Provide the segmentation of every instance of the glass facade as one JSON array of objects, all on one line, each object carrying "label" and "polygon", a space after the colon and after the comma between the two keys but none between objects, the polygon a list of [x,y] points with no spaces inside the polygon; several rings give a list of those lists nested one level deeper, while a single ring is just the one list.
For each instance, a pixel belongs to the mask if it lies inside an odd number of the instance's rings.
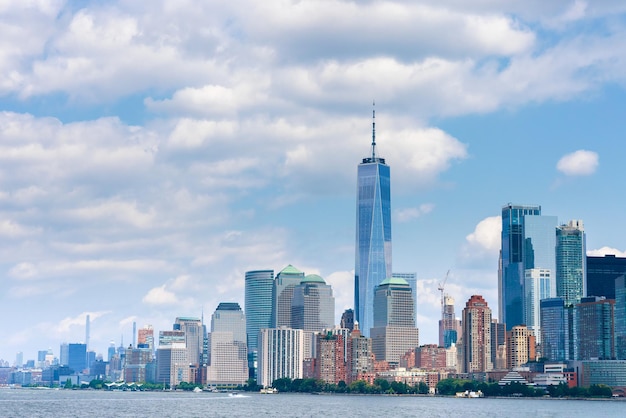
[{"label": "glass facade", "polygon": [[355,263],[355,310],[356,318],[364,335],[369,336],[369,331],[373,324],[373,304],[375,288],[385,279],[392,274],[391,216],[390,195],[390,168],[385,163],[385,159],[373,157],[365,158],[358,167],[357,190],[356,258]]},{"label": "glass facade", "polygon": [[586,296],[585,291],[586,287],[586,254],[585,235],[582,221],[570,221],[568,224],[559,226],[556,231],[557,248],[556,259],[557,266],[556,275],[556,296],[564,298],[566,305],[571,305],[579,303],[582,297]]},{"label": "glass facade", "polygon": [[570,350],[571,342],[570,326],[571,318],[571,308],[566,308],[563,298],[551,298],[542,300],[540,304],[541,308],[541,350],[542,356],[548,361],[566,361],[573,360]]}]

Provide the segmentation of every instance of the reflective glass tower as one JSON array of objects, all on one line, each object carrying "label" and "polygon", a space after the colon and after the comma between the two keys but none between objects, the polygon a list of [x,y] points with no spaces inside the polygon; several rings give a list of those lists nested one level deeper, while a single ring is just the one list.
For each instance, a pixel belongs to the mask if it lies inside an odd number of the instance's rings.
[{"label": "reflective glass tower", "polygon": [[357,188],[356,254],[355,261],[355,314],[361,330],[367,337],[373,324],[373,305],[375,288],[384,280],[392,275],[391,236],[390,179],[390,167],[385,164],[385,160],[376,156],[375,125],[373,121],[371,156],[363,159],[358,167]]}]

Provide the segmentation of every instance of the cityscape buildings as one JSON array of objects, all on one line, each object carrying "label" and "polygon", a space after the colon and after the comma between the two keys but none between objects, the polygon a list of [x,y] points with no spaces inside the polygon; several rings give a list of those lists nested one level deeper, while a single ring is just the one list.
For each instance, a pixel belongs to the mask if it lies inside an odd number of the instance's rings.
[{"label": "cityscape buildings", "polygon": [[373,325],[373,305],[375,288],[384,280],[392,275],[391,207],[390,198],[390,169],[385,160],[376,155],[375,120],[372,125],[372,133],[371,156],[364,158],[358,168],[357,182],[356,250],[355,265],[354,300],[355,318],[365,336],[369,336],[370,329]]}]

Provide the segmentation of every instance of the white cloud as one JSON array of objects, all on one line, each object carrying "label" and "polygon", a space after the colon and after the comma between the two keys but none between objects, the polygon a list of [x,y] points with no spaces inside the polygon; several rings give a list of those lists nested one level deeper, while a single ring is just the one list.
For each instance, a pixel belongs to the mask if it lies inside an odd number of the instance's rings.
[{"label": "white cloud", "polygon": [[588,256],[594,256],[601,257],[607,255],[614,255],[618,257],[626,257],[626,251],[621,251],[621,250],[605,246],[598,249],[588,250],[587,253]]},{"label": "white cloud", "polygon": [[599,162],[599,157],[596,152],[585,150],[579,150],[561,157],[557,164],[557,169],[564,174],[570,176],[584,176],[593,174],[597,169]]},{"label": "white cloud", "polygon": [[177,296],[172,292],[166,289],[166,285],[161,285],[163,286],[153,288],[149,290],[147,294],[143,297],[142,302],[151,305],[174,305],[179,303]]},{"label": "white cloud", "polygon": [[394,214],[397,221],[401,223],[410,221],[418,218],[429,213],[434,209],[435,205],[431,203],[427,203],[419,206],[420,207],[415,207],[399,209]]}]

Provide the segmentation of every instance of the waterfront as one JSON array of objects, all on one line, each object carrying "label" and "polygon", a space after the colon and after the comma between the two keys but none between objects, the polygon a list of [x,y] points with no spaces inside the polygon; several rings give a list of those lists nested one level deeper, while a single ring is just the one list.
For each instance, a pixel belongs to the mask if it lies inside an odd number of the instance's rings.
[{"label": "waterfront", "polygon": [[393,417],[493,417],[497,416],[516,417],[584,417],[597,416],[600,410],[604,417],[625,416],[626,402],[618,400],[507,399],[466,399],[435,397],[406,397],[371,395],[322,395],[292,394],[262,395],[258,393],[233,395],[221,393],[159,392],[132,392],[4,389],[0,393],[0,417],[83,417],[87,416],[110,417],[245,417],[249,416],[268,417],[272,416],[291,417],[341,417],[364,416]]}]

